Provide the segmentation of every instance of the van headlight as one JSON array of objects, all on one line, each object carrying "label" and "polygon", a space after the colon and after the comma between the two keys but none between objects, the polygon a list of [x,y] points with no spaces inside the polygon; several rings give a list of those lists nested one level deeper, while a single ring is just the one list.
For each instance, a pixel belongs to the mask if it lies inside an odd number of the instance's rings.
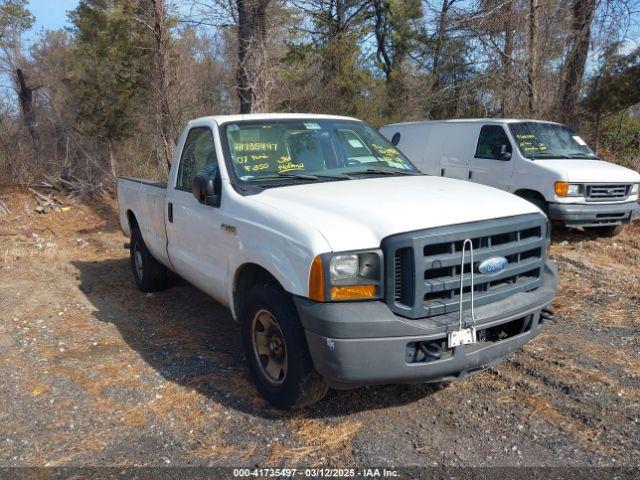
[{"label": "van headlight", "polygon": [[382,298],[383,270],[383,256],[380,250],[352,252],[319,255],[314,258],[311,267],[309,281],[309,298],[316,301],[336,301],[372,299],[378,299]]},{"label": "van headlight", "polygon": [[560,197],[577,196],[583,196],[583,184],[575,184],[564,182],[555,182],[554,186],[555,194]]}]

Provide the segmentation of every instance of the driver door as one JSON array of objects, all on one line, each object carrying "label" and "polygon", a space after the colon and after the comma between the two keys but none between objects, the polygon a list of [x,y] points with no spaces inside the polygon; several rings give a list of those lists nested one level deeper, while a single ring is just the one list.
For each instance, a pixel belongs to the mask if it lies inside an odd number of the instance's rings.
[{"label": "driver door", "polygon": [[512,147],[508,137],[502,125],[488,125],[483,125],[479,132],[474,157],[471,159],[469,167],[469,180],[486,185],[495,187],[506,191],[510,190],[513,173],[513,162],[511,161]]},{"label": "driver door", "polygon": [[210,127],[193,127],[189,132],[185,142],[178,167],[175,183],[169,190],[167,196],[168,205],[166,223],[168,242],[167,249],[171,263],[178,274],[215,298],[224,299],[226,292],[226,257],[224,253],[224,234],[221,228],[222,216],[219,206],[206,205],[198,201],[192,193],[192,182],[196,174],[205,173],[213,180],[219,172],[213,135]]}]

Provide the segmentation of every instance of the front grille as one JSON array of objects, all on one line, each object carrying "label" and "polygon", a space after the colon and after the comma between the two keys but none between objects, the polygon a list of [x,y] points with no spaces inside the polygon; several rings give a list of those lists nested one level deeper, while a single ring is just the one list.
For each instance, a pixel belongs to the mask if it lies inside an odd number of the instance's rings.
[{"label": "front grille", "polygon": [[629,195],[632,186],[628,184],[587,184],[585,187],[585,199],[590,202],[621,200],[626,199]]},{"label": "front grille", "polygon": [[[382,245],[386,260],[386,301],[394,313],[409,318],[423,318],[454,312],[459,310],[460,265],[462,258],[462,246],[465,239],[471,239],[474,250],[474,294],[476,306],[491,303],[505,298],[517,292],[530,291],[541,285],[544,271],[544,251],[548,243],[545,218],[538,214],[528,215],[431,229],[394,235],[383,240]],[[507,268],[496,274],[478,274],[478,266],[482,261],[497,256],[505,257],[508,261]],[[463,308],[469,308],[471,283],[469,248],[466,249],[463,287],[464,295]]]}]

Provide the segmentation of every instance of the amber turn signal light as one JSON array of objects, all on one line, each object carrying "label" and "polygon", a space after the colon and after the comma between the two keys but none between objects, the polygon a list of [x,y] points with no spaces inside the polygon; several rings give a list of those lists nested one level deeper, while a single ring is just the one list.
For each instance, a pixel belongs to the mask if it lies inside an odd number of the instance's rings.
[{"label": "amber turn signal light", "polygon": [[566,182],[555,182],[554,186],[556,195],[563,197],[567,196],[569,187],[569,184]]},{"label": "amber turn signal light", "polygon": [[316,256],[313,260],[311,267],[309,279],[309,299],[320,302],[325,301],[324,294],[324,274],[322,260],[320,256]]},{"label": "amber turn signal light", "polygon": [[364,299],[376,297],[377,293],[376,285],[351,285],[347,286],[335,286],[331,288],[331,299],[335,300],[360,299]]}]

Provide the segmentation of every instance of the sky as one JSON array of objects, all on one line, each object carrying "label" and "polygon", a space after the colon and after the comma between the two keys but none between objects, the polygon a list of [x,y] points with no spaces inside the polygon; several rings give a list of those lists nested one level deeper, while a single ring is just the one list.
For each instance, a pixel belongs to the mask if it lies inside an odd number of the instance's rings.
[{"label": "sky", "polygon": [[74,9],[78,5],[78,0],[29,0],[28,4],[28,8],[36,19],[34,26],[27,36],[30,41],[34,40],[42,29],[49,30],[53,30],[65,27],[67,24],[67,11]]}]

